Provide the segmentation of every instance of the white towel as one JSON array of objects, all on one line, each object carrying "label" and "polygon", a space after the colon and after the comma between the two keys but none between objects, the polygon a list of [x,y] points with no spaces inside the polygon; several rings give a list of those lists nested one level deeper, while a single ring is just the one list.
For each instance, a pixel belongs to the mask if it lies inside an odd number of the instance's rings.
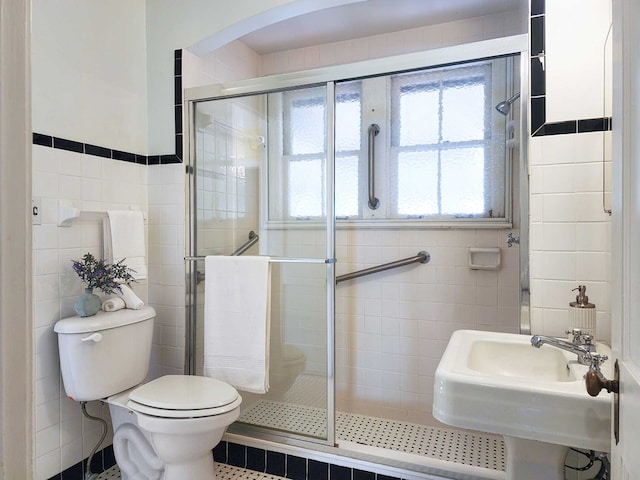
[{"label": "white towel", "polygon": [[269,388],[270,287],[270,258],[263,256],[206,256],[205,261],[205,270],[206,274],[204,308],[204,374],[226,382],[241,390],[256,393],[266,393]]},{"label": "white towel", "polygon": [[125,259],[124,264],[133,270],[132,275],[136,280],[147,278],[147,271],[144,226],[144,218],[141,211],[121,211],[109,210],[107,214],[107,219],[103,222],[104,238],[104,255],[108,262],[113,263]]},{"label": "white towel", "polygon": [[125,284],[120,285],[121,293],[116,291],[116,295],[124,301],[126,308],[136,310],[140,309],[144,306],[144,302],[133,292],[134,291]]},{"label": "white towel", "polygon": [[116,296],[117,297],[111,297],[104,300],[102,304],[102,309],[106,312],[111,312],[126,308],[125,301],[121,298]]}]

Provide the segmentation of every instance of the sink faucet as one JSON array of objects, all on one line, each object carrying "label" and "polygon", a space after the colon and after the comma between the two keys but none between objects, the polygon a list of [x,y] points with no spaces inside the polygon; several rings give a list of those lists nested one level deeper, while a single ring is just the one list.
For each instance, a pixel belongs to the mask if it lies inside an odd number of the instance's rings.
[{"label": "sink faucet", "polygon": [[531,339],[532,346],[539,348],[544,344],[548,344],[561,349],[577,354],[579,363],[585,365],[591,365],[591,354],[590,349],[583,345],[551,337],[539,335],[534,335]]}]

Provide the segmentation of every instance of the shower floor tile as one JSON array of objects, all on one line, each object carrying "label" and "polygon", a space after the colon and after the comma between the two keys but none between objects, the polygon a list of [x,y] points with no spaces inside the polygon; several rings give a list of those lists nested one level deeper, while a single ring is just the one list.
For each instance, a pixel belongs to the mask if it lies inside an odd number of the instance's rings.
[{"label": "shower floor tile", "polygon": [[[252,471],[224,464],[219,464],[217,463],[213,466],[216,473],[216,480],[280,480],[281,478],[269,474]],[[118,466],[116,465],[99,475],[96,480],[121,480],[121,475]]]},{"label": "shower floor tile", "polygon": [[[336,412],[336,435],[339,440],[438,459],[466,465],[502,471],[505,469],[505,447],[501,437],[453,429],[442,428],[361,415],[340,412]],[[289,391],[283,397],[283,402],[271,400],[262,400],[241,414],[239,422],[320,438],[326,438],[326,379],[318,376],[300,375]]]},{"label": "shower floor tile", "polygon": [[[337,412],[336,417],[336,433],[338,439],[363,445],[433,458],[471,466],[505,471],[505,447],[501,438],[480,433],[433,427],[361,415]],[[287,431],[298,432],[307,435],[322,438],[326,437],[326,411],[322,409],[295,405],[272,401],[262,401],[241,415],[239,421],[253,425]]]}]

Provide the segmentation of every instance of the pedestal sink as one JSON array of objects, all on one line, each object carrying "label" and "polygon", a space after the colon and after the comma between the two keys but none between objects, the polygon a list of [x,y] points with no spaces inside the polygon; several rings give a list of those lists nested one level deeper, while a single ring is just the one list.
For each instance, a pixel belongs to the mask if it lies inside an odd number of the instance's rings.
[{"label": "pedestal sink", "polygon": [[[530,336],[492,332],[461,330],[452,335],[435,375],[433,416],[447,425],[504,435],[507,451],[507,480],[527,480],[531,479],[564,480],[564,461],[568,447],[573,447],[606,452],[610,451],[611,396],[603,391],[597,398],[587,395],[584,378],[589,366],[579,364],[576,355],[549,345],[534,349],[530,342]],[[602,373],[610,379],[612,375],[612,360],[602,365]],[[598,342],[597,352],[611,357],[610,348]]]}]

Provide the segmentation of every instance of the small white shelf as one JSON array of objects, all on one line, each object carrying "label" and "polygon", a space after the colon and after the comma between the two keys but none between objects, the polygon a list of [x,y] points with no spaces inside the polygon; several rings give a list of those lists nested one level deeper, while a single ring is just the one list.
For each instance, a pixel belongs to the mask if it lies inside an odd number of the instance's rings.
[{"label": "small white shelf", "polygon": [[469,251],[468,260],[469,268],[473,270],[499,270],[501,266],[501,257],[500,248],[496,247],[492,248],[470,248]]}]

